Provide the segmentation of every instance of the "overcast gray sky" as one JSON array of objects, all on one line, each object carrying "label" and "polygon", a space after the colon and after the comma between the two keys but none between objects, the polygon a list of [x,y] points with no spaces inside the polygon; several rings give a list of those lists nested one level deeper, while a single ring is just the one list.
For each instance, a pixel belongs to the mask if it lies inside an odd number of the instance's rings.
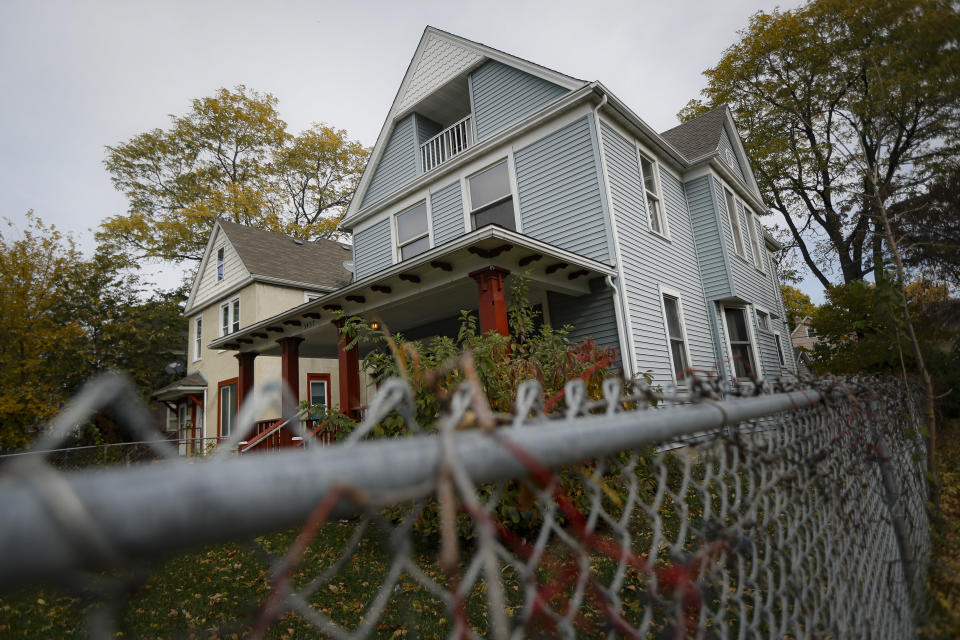
[{"label": "overcast gray sky", "polygon": [[[116,144],[150,128],[167,126],[169,113],[185,113],[191,100],[241,83],[279,98],[279,111],[293,133],[318,120],[343,129],[366,145],[372,145],[425,26],[432,25],[585,80],[600,80],[658,131],[676,125],[676,112],[703,87],[702,71],[715,63],[755,12],[798,3],[766,0],[592,2],[556,0],[547,1],[409,2],[286,0],[271,1],[102,0],[98,1],[0,0],[0,215],[22,223],[25,211],[31,208],[46,221],[75,234],[88,251],[93,245],[92,232],[103,218],[125,211],[125,198],[114,190],[102,165],[105,145]],[[168,274],[160,284],[172,284]]]}]

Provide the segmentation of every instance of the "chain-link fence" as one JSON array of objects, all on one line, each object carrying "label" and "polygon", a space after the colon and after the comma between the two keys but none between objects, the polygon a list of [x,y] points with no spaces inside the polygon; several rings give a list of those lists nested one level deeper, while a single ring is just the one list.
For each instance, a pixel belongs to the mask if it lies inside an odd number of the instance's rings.
[{"label": "chain-link fence", "polygon": [[[113,635],[132,587],[128,571],[111,583],[102,571],[152,561],[169,552],[232,539],[247,539],[294,525],[300,533],[283,539],[259,538],[253,543],[271,562],[269,589],[254,605],[251,616],[215,626],[213,636],[238,629],[255,637],[292,637],[278,630],[294,617],[324,637],[560,637],[711,638],[914,637],[914,623],[923,606],[928,543],[924,444],[913,399],[901,383],[876,379],[845,379],[746,394],[693,380],[687,392],[664,394],[640,384],[606,380],[603,400],[591,401],[579,380],[566,385],[562,415],[546,417],[538,385],[521,384],[513,416],[493,415],[478,390],[466,384],[451,395],[435,425],[417,425],[410,389],[397,379],[383,383],[362,424],[340,444],[236,457],[236,442],[225,442],[211,455],[187,465],[168,445],[154,450],[163,462],[93,472],[57,470],[36,455],[7,460],[0,471],[0,510],[8,520],[0,530],[0,588],[49,581],[104,594],[102,606],[91,608],[88,629],[92,635]],[[112,377],[88,387],[37,446],[47,448],[91,412],[109,406],[135,428],[142,416],[124,382]],[[411,431],[406,437],[375,439],[375,426],[389,415],[399,415]],[[258,409],[256,393],[238,419],[249,426]]]}]

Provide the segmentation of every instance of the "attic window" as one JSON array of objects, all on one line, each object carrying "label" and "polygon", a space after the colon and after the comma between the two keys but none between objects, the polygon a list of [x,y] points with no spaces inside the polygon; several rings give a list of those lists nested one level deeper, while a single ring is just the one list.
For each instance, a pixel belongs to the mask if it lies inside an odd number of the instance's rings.
[{"label": "attic window", "polygon": [[732,168],[736,167],[736,161],[733,152],[730,148],[724,148],[724,156],[727,164]]},{"label": "attic window", "polygon": [[217,250],[217,280],[219,281],[223,280],[224,276],[224,248],[222,247]]},{"label": "attic window", "polygon": [[644,186],[649,219],[648,221],[650,230],[662,236],[667,236],[667,231],[660,199],[656,163],[640,153],[641,176]]}]

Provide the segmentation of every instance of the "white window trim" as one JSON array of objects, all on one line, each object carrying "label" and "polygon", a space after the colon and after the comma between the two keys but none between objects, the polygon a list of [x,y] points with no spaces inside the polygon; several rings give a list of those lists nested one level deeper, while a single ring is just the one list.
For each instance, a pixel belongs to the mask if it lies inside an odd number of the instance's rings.
[{"label": "white window trim", "polygon": [[[648,232],[670,241],[669,227],[663,195],[663,191],[660,179],[660,167],[655,155],[646,152],[634,141],[638,164],[638,169],[640,180],[644,195],[643,204],[647,217]],[[663,229],[661,233],[653,229],[647,198],[648,195],[656,199],[659,205],[660,219]],[[647,159],[653,166],[653,180],[656,190],[655,194],[646,189],[646,183],[644,179],[643,165],[641,157]]]},{"label": "white window trim", "polygon": [[327,404],[327,398],[330,394],[329,383],[327,379],[315,379],[308,381],[307,393],[309,405],[314,406],[314,403],[310,402],[314,395],[311,389],[312,385],[316,383],[321,383],[324,385],[323,390],[323,406],[328,409],[330,408]]},{"label": "white window trim", "polygon": [[[684,350],[688,367],[692,369],[693,365],[690,352],[688,335],[686,329],[686,324],[683,309],[683,296],[679,291],[662,284],[658,286],[660,299],[659,300],[664,330],[664,336],[667,349],[668,359],[670,363],[670,373],[672,377],[676,369],[675,363],[673,358],[671,341],[667,316],[664,301],[664,296],[676,299],[682,334],[683,338]],[[686,388],[686,384],[684,381],[673,379],[678,388]]]},{"label": "white window trim", "polygon": [[[226,264],[226,259],[225,244],[217,248],[215,256],[216,264],[216,281],[221,282],[225,280],[226,272],[225,268]],[[221,261],[221,253],[223,257]]]},{"label": "white window trim", "polygon": [[[393,245],[393,249],[394,265],[403,261],[401,250],[403,247],[427,236],[429,246],[427,250],[434,248],[432,211],[431,204],[431,199],[429,195],[425,198],[405,207],[391,215],[391,234]],[[409,240],[407,240],[402,246],[399,241],[399,232],[397,224],[397,220],[399,216],[407,212],[420,206],[422,203],[426,208],[426,231]]]},{"label": "white window trim", "polygon": [[751,247],[751,255],[753,264],[756,269],[765,274],[766,272],[763,266],[762,253],[759,240],[758,228],[759,224],[755,213],[745,203],[741,203],[743,207],[746,222],[748,226],[748,236]]},{"label": "white window trim", "polygon": [[[465,233],[473,232],[472,216],[474,212],[470,191],[469,179],[505,161],[507,166],[508,180],[510,188],[510,197],[513,203],[513,208],[515,228],[518,233],[522,232],[520,221],[519,202],[513,151],[511,149],[507,154],[500,156],[476,170],[464,174],[461,178],[464,208],[464,227]],[[498,199],[483,206],[488,207],[506,200],[508,196]]]},{"label": "white window trim", "polygon": [[[754,305],[755,315],[756,316],[757,328],[768,333],[775,333],[773,321],[774,316],[769,310],[759,305]],[[770,325],[769,329],[762,327],[760,320],[760,313],[766,314]]]},{"label": "white window trim", "polygon": [[[739,200],[734,193],[724,184],[724,204],[728,214],[728,223],[731,228],[731,236],[733,243],[734,254],[747,262],[747,258],[742,230],[739,221],[739,209],[738,204]],[[738,237],[740,242],[736,243]]]},{"label": "white window trim", "polygon": [[202,360],[202,352],[203,348],[202,339],[202,314],[201,314],[194,318],[193,325],[193,335],[194,355],[193,360],[194,362]]},{"label": "white window trim", "polygon": [[720,304],[720,316],[723,329],[725,342],[724,347],[731,376],[734,382],[738,382],[735,376],[734,356],[732,350],[729,329],[727,325],[725,313],[725,309],[742,309],[746,314],[746,324],[752,352],[756,369],[756,376],[758,379],[764,376],[763,366],[759,356],[758,343],[756,332],[753,325],[755,321],[752,317],[751,309],[752,305],[744,304]]},{"label": "white window trim", "polygon": [[779,332],[773,332],[774,337],[776,346],[778,353],[778,358],[779,364],[782,370],[787,368],[786,358],[786,354],[784,350],[783,344],[783,340]]},{"label": "white window trim", "polygon": [[[233,328],[234,325],[239,325],[239,318],[240,310],[238,307],[236,315],[234,312],[234,302],[239,307],[240,302],[240,297],[236,296],[222,303],[218,307],[218,313],[217,324],[220,337],[227,335],[236,331]],[[228,308],[228,329],[225,333],[223,325],[223,309]]]}]

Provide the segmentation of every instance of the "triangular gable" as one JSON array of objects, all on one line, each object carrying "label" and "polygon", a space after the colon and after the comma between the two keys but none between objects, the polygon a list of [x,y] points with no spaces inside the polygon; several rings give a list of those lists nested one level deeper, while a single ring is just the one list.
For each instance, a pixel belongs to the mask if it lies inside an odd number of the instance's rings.
[{"label": "triangular gable", "polygon": [[727,140],[732,147],[736,161],[743,175],[744,182],[759,198],[763,199],[760,190],[752,169],[740,135],[735,123],[732,113],[729,107],[724,107],[725,112],[724,129],[727,134]]},{"label": "triangular gable", "polygon": [[[235,289],[236,285],[248,281],[251,277],[241,258],[217,220],[212,228],[183,312],[185,316],[196,309],[195,308],[218,298],[219,296]],[[229,270],[225,271],[224,280],[219,282],[216,278],[216,252],[220,247],[224,247],[225,261],[229,266]],[[213,291],[210,283],[221,283],[216,287],[222,291]]]},{"label": "triangular gable", "polygon": [[354,213],[360,209],[375,170],[381,159],[397,119],[405,116],[418,102],[455,77],[468,72],[488,60],[494,60],[521,70],[567,89],[575,89],[585,85],[583,81],[453,34],[428,26],[425,30],[409,65],[380,132],[357,189],[345,215],[344,222],[348,221]]}]

